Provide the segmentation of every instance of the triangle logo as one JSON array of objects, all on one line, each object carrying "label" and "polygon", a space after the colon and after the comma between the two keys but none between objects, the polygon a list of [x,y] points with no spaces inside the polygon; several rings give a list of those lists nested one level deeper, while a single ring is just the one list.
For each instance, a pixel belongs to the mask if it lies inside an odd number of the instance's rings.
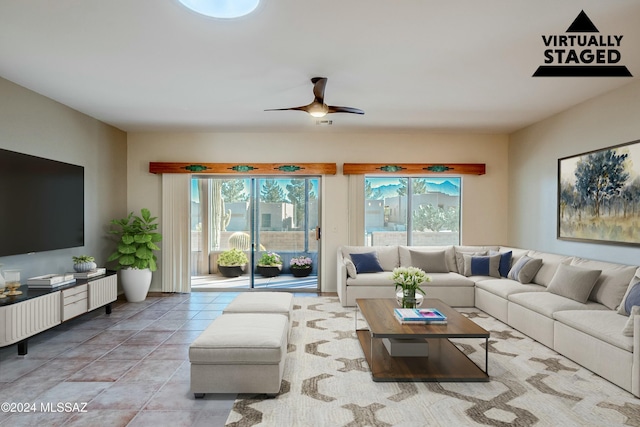
[{"label": "triangle logo", "polygon": [[620,63],[622,55],[620,49],[623,35],[615,34],[608,35],[602,34],[582,9],[564,34],[555,34],[541,35],[545,48],[544,53],[544,65],[540,65],[531,77],[633,77],[628,68]]},{"label": "triangle logo", "polygon": [[582,10],[573,22],[566,31],[568,33],[576,32],[583,33],[598,33],[599,31],[590,19],[583,10]]}]

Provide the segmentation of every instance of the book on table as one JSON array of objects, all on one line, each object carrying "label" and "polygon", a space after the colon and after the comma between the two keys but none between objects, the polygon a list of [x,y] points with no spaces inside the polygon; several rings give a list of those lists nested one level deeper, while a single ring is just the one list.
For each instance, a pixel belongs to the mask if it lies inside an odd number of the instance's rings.
[{"label": "book on table", "polygon": [[395,318],[402,323],[432,324],[447,324],[447,317],[438,310],[434,308],[426,308],[406,309],[396,308],[394,311]]},{"label": "book on table", "polygon": [[106,269],[107,268],[101,267],[95,269],[84,272],[78,272],[72,273],[76,279],[87,279],[107,274],[106,273]]},{"label": "book on table", "polygon": [[48,286],[59,285],[67,283],[74,278],[73,274],[50,274],[28,278],[26,283],[29,285],[46,285]]}]

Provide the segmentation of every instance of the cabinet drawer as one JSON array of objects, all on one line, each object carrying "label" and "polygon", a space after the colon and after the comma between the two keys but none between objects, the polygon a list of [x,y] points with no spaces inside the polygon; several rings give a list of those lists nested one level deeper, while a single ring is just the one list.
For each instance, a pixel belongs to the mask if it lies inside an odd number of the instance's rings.
[{"label": "cabinet drawer", "polygon": [[79,315],[86,313],[88,308],[88,286],[86,284],[67,289],[61,291],[62,319],[63,322]]},{"label": "cabinet drawer", "polygon": [[62,301],[63,305],[73,303],[81,299],[87,299],[87,294],[88,286],[85,284],[68,289],[62,290]]},{"label": "cabinet drawer", "polygon": [[85,298],[65,305],[63,306],[62,321],[65,321],[77,316],[83,314],[87,312],[87,303],[86,292],[85,294]]}]

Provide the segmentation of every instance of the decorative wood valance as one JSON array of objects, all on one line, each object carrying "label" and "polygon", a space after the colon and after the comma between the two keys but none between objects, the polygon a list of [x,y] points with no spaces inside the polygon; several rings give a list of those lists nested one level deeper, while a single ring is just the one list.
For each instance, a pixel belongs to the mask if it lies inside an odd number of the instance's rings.
[{"label": "decorative wood valance", "polygon": [[344,175],[351,174],[387,174],[410,175],[421,174],[419,175],[438,174],[463,174],[484,175],[486,172],[486,164],[428,164],[406,163],[393,164],[375,163],[346,163],[342,166]]},{"label": "decorative wood valance", "polygon": [[296,175],[335,175],[337,171],[337,167],[335,163],[189,163],[167,162],[149,162],[149,172],[154,174],[171,173],[223,174],[278,175],[285,174]]}]

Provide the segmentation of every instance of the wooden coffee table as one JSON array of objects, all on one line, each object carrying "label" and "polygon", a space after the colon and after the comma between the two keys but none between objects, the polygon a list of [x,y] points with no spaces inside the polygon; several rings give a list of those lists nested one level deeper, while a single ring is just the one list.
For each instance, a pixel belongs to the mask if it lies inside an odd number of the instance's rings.
[{"label": "wooden coffee table", "polygon": [[[425,299],[421,307],[436,308],[447,317],[447,325],[402,324],[394,317],[393,310],[398,307],[395,299],[356,299],[356,305],[368,325],[368,329],[358,329],[358,313],[356,313],[356,332],[371,372],[373,381],[379,382],[390,381],[457,382],[489,382],[488,367],[488,341],[490,333],[438,299]],[[428,357],[392,357],[382,343],[382,338],[401,339],[425,339],[429,344]],[[485,338],[485,369],[483,370],[471,360],[449,340],[451,338]]]}]

